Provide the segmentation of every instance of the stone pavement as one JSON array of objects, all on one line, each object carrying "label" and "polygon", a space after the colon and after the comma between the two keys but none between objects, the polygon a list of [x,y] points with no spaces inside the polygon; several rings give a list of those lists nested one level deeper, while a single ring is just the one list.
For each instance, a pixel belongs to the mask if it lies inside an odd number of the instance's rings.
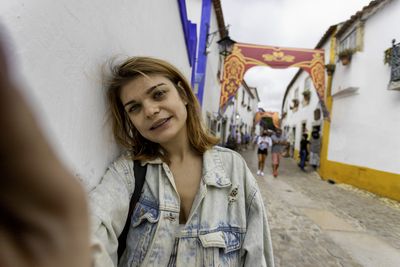
[{"label": "stone pavement", "polygon": [[[273,244],[276,267],[308,266],[312,267],[319,266],[327,267],[334,266],[400,267],[400,206],[398,202],[389,200],[347,185],[331,184],[320,179],[317,173],[312,171],[303,172],[297,166],[296,162],[292,159],[282,158],[278,179],[271,176],[271,156],[268,155],[264,177],[257,177],[268,213]],[[241,153],[255,176],[257,169],[257,161],[256,150],[248,150]]]}]

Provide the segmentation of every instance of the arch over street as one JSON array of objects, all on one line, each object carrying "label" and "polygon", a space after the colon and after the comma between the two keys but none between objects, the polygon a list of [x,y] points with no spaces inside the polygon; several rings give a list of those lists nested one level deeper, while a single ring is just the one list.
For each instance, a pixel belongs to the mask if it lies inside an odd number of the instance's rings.
[{"label": "arch over street", "polygon": [[229,102],[235,95],[239,87],[243,80],[244,75],[247,70],[254,66],[266,66],[281,69],[291,67],[297,67],[301,68],[309,74],[319,97],[319,100],[325,119],[329,119],[329,113],[325,104],[325,91],[324,50],[320,49],[289,48],[240,43],[235,43],[231,54],[225,59],[220,101],[220,113],[224,113],[226,107]]}]

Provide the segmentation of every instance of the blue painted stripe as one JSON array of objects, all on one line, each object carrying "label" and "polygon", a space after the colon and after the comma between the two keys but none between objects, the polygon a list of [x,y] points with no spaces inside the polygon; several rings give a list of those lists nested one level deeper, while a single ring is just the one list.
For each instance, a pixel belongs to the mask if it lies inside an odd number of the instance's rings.
[{"label": "blue painted stripe", "polygon": [[206,69],[207,62],[206,47],[207,36],[209,28],[211,13],[211,0],[203,0],[202,5],[202,9],[200,29],[199,45],[196,70],[195,81],[198,85],[197,97],[201,106],[203,102],[204,89]]},{"label": "blue painted stripe", "polygon": [[180,13],[181,22],[183,29],[186,47],[190,66],[194,67],[195,63],[195,60],[197,44],[197,27],[195,23],[192,23],[189,19],[188,20],[185,0],[178,0],[179,11]]}]

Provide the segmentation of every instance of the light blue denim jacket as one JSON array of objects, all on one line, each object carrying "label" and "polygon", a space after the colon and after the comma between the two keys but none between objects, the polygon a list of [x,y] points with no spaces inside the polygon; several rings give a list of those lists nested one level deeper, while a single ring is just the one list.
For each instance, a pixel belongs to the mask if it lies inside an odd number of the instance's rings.
[{"label": "light blue denim jacket", "polygon": [[[127,248],[118,266],[169,266],[172,250],[178,251],[173,265],[189,267],[206,266],[274,266],[270,233],[262,197],[255,179],[239,154],[225,148],[215,147],[204,154],[203,161],[202,180],[188,219],[186,225],[179,227],[180,200],[169,166],[160,160],[148,161],[146,179],[141,197],[131,217],[131,224],[127,239]],[[98,186],[90,194],[93,240],[92,245],[94,266],[99,267],[117,266],[117,256],[118,236],[121,232],[126,221],[130,198],[134,190],[133,161],[124,155],[111,164]]]}]

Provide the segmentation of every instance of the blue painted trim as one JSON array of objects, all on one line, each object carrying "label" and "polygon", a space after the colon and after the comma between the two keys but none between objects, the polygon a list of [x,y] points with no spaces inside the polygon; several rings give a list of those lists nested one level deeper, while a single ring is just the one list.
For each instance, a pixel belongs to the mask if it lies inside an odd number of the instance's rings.
[{"label": "blue painted trim", "polygon": [[[179,10],[180,14],[181,22],[183,29],[186,47],[190,66],[194,66],[195,64],[195,60],[197,44],[197,26],[189,20],[188,21],[186,6],[185,0],[178,0]],[[193,73],[192,76],[194,76]]]},{"label": "blue painted trim", "polygon": [[195,81],[198,85],[197,96],[201,106],[202,105],[204,92],[205,76],[206,72],[207,56],[205,52],[206,48],[207,36],[209,28],[211,13],[211,0],[203,0],[202,5],[202,9],[200,29],[199,45],[196,70]]}]

